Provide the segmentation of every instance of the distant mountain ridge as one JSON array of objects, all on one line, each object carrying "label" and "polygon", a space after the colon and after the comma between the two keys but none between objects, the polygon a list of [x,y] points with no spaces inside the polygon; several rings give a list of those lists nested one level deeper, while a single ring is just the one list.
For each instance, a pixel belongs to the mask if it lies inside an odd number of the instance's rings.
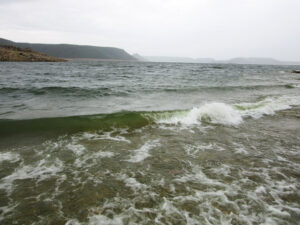
[{"label": "distant mountain ridge", "polygon": [[34,51],[46,54],[53,57],[64,58],[83,59],[88,58],[92,59],[115,60],[135,61],[138,60],[129,54],[124,50],[119,48],[109,47],[101,47],[85,45],[60,44],[46,44],[24,43],[14,42],[6,39],[0,38],[0,45],[16,46],[22,48],[29,48]]},{"label": "distant mountain ridge", "polygon": [[252,57],[247,58],[241,57],[236,57],[238,58],[234,58],[226,61],[228,62],[226,63],[239,64],[266,64],[275,65],[284,64],[287,62],[282,62],[272,58],[250,58]]},{"label": "distant mountain ridge", "polygon": [[140,56],[143,58],[147,60],[147,61],[158,62],[178,62],[195,63],[214,63],[215,60],[211,58],[199,58],[181,57],[177,57],[159,56]]},{"label": "distant mountain ridge", "polygon": [[199,58],[179,57],[158,56],[140,56],[140,60],[143,61],[142,59],[145,59],[145,61],[158,62],[173,62],[194,63],[205,63],[226,64],[246,64],[267,65],[300,65],[300,62],[280,61],[272,58],[254,57],[240,57],[234,58],[227,60],[216,60],[212,58]]}]

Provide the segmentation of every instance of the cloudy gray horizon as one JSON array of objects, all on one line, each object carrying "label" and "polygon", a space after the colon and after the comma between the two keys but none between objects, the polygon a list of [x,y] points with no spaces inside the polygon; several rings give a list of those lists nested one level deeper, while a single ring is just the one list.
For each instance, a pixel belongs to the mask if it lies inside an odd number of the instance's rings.
[{"label": "cloudy gray horizon", "polygon": [[0,37],[19,42],[46,43],[62,43],[117,47],[122,48],[131,54],[136,53],[143,55],[204,58],[227,59],[237,57],[271,57],[279,60],[294,61],[300,61],[300,4],[299,0],[169,0],[91,0],[87,1],[69,0],[0,0]]}]

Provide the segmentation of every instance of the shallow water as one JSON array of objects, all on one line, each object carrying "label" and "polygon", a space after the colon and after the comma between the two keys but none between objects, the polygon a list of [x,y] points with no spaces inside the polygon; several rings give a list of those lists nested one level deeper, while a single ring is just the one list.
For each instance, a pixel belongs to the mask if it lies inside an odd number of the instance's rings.
[{"label": "shallow water", "polygon": [[289,72],[297,67],[193,64],[153,63],[68,62],[64,63],[0,63],[0,218],[1,224],[193,224],[297,224],[300,220],[300,94],[300,81],[298,75]]}]

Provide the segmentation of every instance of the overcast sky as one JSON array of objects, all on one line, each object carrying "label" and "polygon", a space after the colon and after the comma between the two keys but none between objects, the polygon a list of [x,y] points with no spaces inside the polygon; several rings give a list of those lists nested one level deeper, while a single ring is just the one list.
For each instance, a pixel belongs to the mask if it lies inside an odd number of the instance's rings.
[{"label": "overcast sky", "polygon": [[174,56],[189,57],[210,57],[218,59],[226,59],[234,57],[271,57],[283,60],[291,60],[300,61],[300,0],[84,0],[0,0],[0,37],[19,42],[62,43],[84,44],[91,45],[120,47],[131,53],[138,53],[142,55]]}]

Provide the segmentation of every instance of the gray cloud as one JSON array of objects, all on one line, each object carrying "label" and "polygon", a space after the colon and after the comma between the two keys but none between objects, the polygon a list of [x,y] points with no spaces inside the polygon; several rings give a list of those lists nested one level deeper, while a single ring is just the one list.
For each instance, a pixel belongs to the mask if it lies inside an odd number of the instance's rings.
[{"label": "gray cloud", "polygon": [[145,55],[157,55],[203,57],[211,57],[222,59],[239,56],[260,57],[272,57],[284,60],[300,60],[300,46],[298,42],[300,38],[300,1],[295,0],[184,0],[90,0],[85,2],[76,0],[54,0],[50,1],[44,0],[12,0],[8,1],[0,0],[0,36],[17,41],[56,43],[71,43],[121,47],[132,53],[136,52]]}]

